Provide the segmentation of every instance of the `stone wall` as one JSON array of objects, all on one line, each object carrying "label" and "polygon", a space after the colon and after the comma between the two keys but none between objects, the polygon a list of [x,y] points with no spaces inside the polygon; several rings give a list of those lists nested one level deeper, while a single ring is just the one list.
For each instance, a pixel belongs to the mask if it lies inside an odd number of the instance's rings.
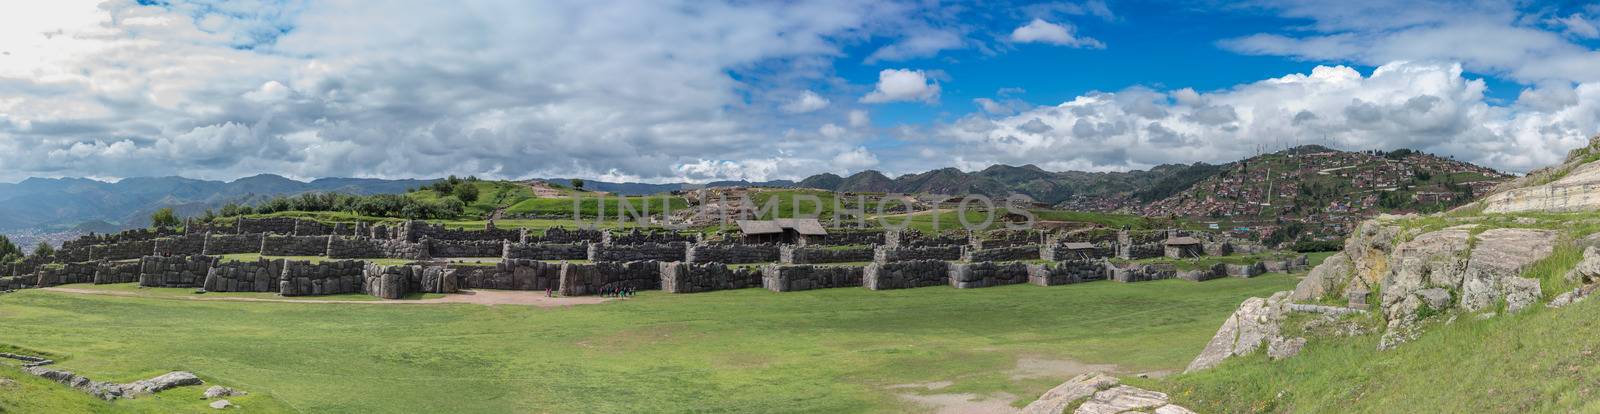
[{"label": "stone wall", "polygon": [[1188,281],[1197,282],[1215,279],[1227,276],[1226,267],[1224,264],[1218,263],[1210,267],[1204,269],[1186,270],[1180,270],[1176,271],[1176,278]]},{"label": "stone wall", "polygon": [[609,246],[596,243],[590,244],[587,259],[594,262],[607,261],[618,261],[622,262],[631,261],[653,260],[667,262],[685,261],[687,245],[682,243],[667,243],[624,245],[613,245]]},{"label": "stone wall", "polygon": [[761,271],[749,268],[732,268],[720,263],[696,263],[674,262],[672,263],[662,263],[660,272],[662,289],[669,293],[690,293],[749,288],[761,286]]},{"label": "stone wall", "polygon": [[459,270],[445,266],[409,266],[413,269],[408,287],[410,292],[433,293],[455,293],[460,290]]},{"label": "stone wall", "polygon": [[1034,264],[1028,265],[1029,283],[1039,286],[1053,286],[1105,279],[1106,267],[1102,260],[1088,259],[1075,259],[1046,264]]},{"label": "stone wall", "polygon": [[291,235],[295,233],[297,219],[284,217],[252,218],[246,218],[242,217],[238,219],[238,233],[244,234],[253,233],[268,233],[284,235]]},{"label": "stone wall", "polygon": [[1228,276],[1246,278],[1254,277],[1265,273],[1266,269],[1263,263],[1258,262],[1250,265],[1239,265],[1229,264],[1225,266],[1225,272]]},{"label": "stone wall", "polygon": [[636,261],[632,262],[599,262],[591,264],[581,264],[565,263],[559,272],[559,291],[564,296],[574,296],[598,294],[604,289],[614,289],[629,288],[637,290],[657,290],[661,288],[661,263],[654,261]]},{"label": "stone wall", "polygon": [[139,285],[145,287],[198,287],[202,286],[210,269],[217,261],[215,257],[203,255],[192,255],[188,256],[148,256],[141,258],[140,266]]},{"label": "stone wall", "polygon": [[1035,244],[1033,245],[1022,245],[983,249],[965,249],[962,260],[972,262],[1001,261],[1034,260],[1040,258],[1041,249],[1039,245]]},{"label": "stone wall", "polygon": [[154,240],[139,240],[100,245],[91,246],[91,260],[126,260],[137,259],[154,254],[155,248]]},{"label": "stone wall", "polygon": [[426,239],[424,243],[428,248],[429,255],[436,258],[501,257],[505,254],[505,242],[500,240],[448,240]]},{"label": "stone wall", "polygon": [[93,283],[100,264],[92,262],[83,262],[81,263],[66,263],[62,265],[45,267],[38,271],[38,280],[36,284],[42,287],[46,287],[78,283]]},{"label": "stone wall", "polygon": [[1079,259],[1096,259],[1114,257],[1116,248],[1110,243],[1097,244],[1093,247],[1087,248],[1073,249],[1069,248],[1063,243],[1048,245],[1042,248],[1040,254],[1040,259],[1056,261]]},{"label": "stone wall", "polygon": [[505,243],[504,251],[501,257],[505,259],[556,260],[584,260],[588,258],[588,243]]},{"label": "stone wall", "polygon": [[187,234],[180,236],[175,236],[153,239],[153,246],[154,254],[166,256],[179,255],[188,255],[203,254],[207,237],[203,234]]},{"label": "stone wall", "polygon": [[216,264],[208,271],[202,286],[207,292],[280,292],[280,279],[283,273],[285,259],[259,259],[255,261],[244,261],[222,262]]},{"label": "stone wall", "polygon": [[1261,262],[1267,272],[1287,272],[1304,269],[1308,264],[1308,257],[1303,254],[1291,258],[1279,260],[1266,260]]},{"label": "stone wall", "polygon": [[718,244],[714,245],[689,245],[684,261],[699,263],[708,263],[712,262],[733,264],[748,263],[769,263],[778,261],[780,254],[778,245],[772,244]]},{"label": "stone wall", "polygon": [[876,253],[876,248],[872,246],[832,247],[805,247],[783,246],[780,252],[780,262],[787,264],[845,263],[852,262],[864,262],[873,261]]},{"label": "stone wall", "polygon": [[296,236],[269,234],[263,237],[260,253],[264,256],[324,256],[327,252],[330,236]]},{"label": "stone wall", "polygon": [[166,237],[180,235],[181,233],[174,229],[168,228],[146,229],[142,228],[127,230],[112,234],[98,234],[91,233],[62,243],[62,248],[86,248],[92,245],[114,244],[135,241],[147,241],[162,237]]},{"label": "stone wall", "polygon": [[133,283],[139,282],[141,270],[141,264],[136,262],[100,262],[95,273],[93,283],[98,284]]},{"label": "stone wall", "polygon": [[885,238],[886,232],[882,230],[860,229],[827,229],[828,233],[827,237],[818,239],[807,239],[805,243],[809,245],[830,246],[859,245],[878,245],[885,244]]},{"label": "stone wall", "polygon": [[1148,258],[1165,257],[1165,248],[1163,244],[1159,243],[1147,243],[1141,244],[1123,245],[1119,246],[1118,258],[1133,260]]},{"label": "stone wall", "polygon": [[886,236],[885,246],[896,247],[938,246],[965,245],[970,245],[970,235],[965,232],[947,232],[939,234],[929,234],[914,230],[905,231],[892,233]]},{"label": "stone wall", "polygon": [[12,277],[0,277],[0,291],[24,289],[35,287],[36,280],[29,280],[29,277],[21,276],[14,276]]},{"label": "stone wall", "polygon": [[92,260],[92,246],[83,246],[79,247],[65,247],[56,250],[55,260],[61,262],[83,262]]},{"label": "stone wall", "polygon": [[419,260],[425,260],[430,258],[427,247],[422,243],[412,243],[397,239],[375,239],[359,237],[341,236],[332,236],[329,241],[326,255],[331,258],[338,259],[363,258],[385,258]]},{"label": "stone wall", "polygon": [[862,286],[863,280],[864,268],[853,266],[772,265],[762,267],[762,286],[767,289],[776,292],[798,291],[829,288],[856,287]]},{"label": "stone wall", "polygon": [[284,296],[330,295],[335,294],[363,292],[363,274],[365,262],[356,260],[312,262],[291,260],[285,261],[282,276],[279,280],[279,293]]},{"label": "stone wall", "polygon": [[891,262],[925,260],[961,260],[963,255],[963,246],[957,245],[946,245],[944,246],[923,246],[894,248],[885,246],[877,248],[873,260],[877,262]]},{"label": "stone wall", "polygon": [[669,231],[642,231],[638,229],[633,229],[627,232],[616,231],[604,233],[603,244],[635,244],[658,243],[696,243],[700,241],[699,233],[681,233]]},{"label": "stone wall", "polygon": [[883,290],[945,285],[949,283],[948,263],[940,260],[911,260],[912,261],[876,262],[869,265],[863,270],[863,286],[872,290]]},{"label": "stone wall", "polygon": [[977,234],[971,238],[971,246],[978,249],[989,249],[1027,245],[1037,245],[1045,241],[1042,233],[1031,230],[996,230]]},{"label": "stone wall", "polygon": [[299,236],[324,236],[333,234],[333,226],[316,221],[304,220],[297,220],[293,230],[292,235]]},{"label": "stone wall", "polygon": [[482,241],[524,241],[524,231],[520,229],[501,229],[490,226],[483,230],[449,229],[442,225],[431,224],[421,221],[410,221],[399,224],[399,230],[404,239],[410,242],[416,242],[425,238],[435,240]]},{"label": "stone wall", "polygon": [[250,253],[260,253],[264,234],[258,233],[234,234],[221,234],[213,233],[206,236],[204,255],[216,255]]},{"label": "stone wall", "polygon": [[461,288],[468,289],[485,289],[541,291],[548,289],[559,289],[561,264],[521,259],[503,260],[493,266],[454,266]]},{"label": "stone wall", "polygon": [[948,273],[951,286],[958,288],[979,288],[1015,284],[1027,283],[1029,279],[1028,265],[1024,263],[999,263],[984,261],[972,263],[954,263],[948,265]]},{"label": "stone wall", "polygon": [[1129,264],[1127,265],[1108,265],[1108,276],[1110,280],[1126,283],[1176,278],[1176,268],[1169,264],[1151,264],[1145,265]]},{"label": "stone wall", "polygon": [[1097,228],[1062,234],[1054,238],[1059,242],[1074,242],[1089,243],[1099,245],[1103,244],[1108,245],[1119,242],[1119,231],[1107,228]]}]

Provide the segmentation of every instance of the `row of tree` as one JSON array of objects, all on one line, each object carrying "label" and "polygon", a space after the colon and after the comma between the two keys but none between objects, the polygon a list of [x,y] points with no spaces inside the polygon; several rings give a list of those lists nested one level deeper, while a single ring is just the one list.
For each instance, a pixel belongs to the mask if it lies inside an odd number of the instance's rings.
[{"label": "row of tree", "polygon": [[321,212],[347,212],[366,216],[413,219],[451,219],[461,216],[466,204],[456,197],[444,197],[434,200],[420,200],[401,195],[385,194],[363,196],[339,193],[307,193],[296,196],[281,196],[272,198],[252,206],[234,203],[226,204],[217,211],[208,210],[199,217],[203,222],[218,218],[292,211]]}]

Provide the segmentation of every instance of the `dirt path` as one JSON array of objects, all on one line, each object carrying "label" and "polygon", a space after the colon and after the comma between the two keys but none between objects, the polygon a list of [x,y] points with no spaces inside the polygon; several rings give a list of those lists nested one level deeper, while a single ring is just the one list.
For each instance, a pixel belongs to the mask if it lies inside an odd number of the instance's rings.
[{"label": "dirt path", "polygon": [[596,304],[612,300],[608,298],[594,297],[546,297],[544,292],[526,291],[463,290],[455,294],[448,294],[441,298],[406,300],[375,300],[367,301],[345,300],[263,298],[194,295],[195,296],[170,296],[148,295],[131,292],[59,287],[49,287],[42,290],[66,293],[180,300],[262,302],[330,304],[367,304],[386,305],[409,304],[438,304],[459,303],[489,305],[522,305],[544,307],[555,307]]}]

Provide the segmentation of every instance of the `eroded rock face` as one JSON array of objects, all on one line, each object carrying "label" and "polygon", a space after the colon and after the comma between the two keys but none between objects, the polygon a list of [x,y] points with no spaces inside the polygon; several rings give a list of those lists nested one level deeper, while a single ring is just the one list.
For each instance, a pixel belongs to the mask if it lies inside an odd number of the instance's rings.
[{"label": "eroded rock face", "polygon": [[1184,407],[1168,404],[1168,394],[1156,392],[1125,385],[1115,387],[1097,392],[1090,400],[1085,402],[1074,411],[1075,414],[1112,414],[1128,412],[1141,412],[1152,411],[1158,413],[1171,414],[1194,413]]},{"label": "eroded rock face", "polygon": [[1354,274],[1354,270],[1348,256],[1341,252],[1330,256],[1319,265],[1311,270],[1305,279],[1298,284],[1291,296],[1292,300],[1303,301],[1318,299],[1334,293],[1336,289],[1348,283]]},{"label": "eroded rock face", "polygon": [[[1496,304],[1500,298],[1516,293],[1520,300],[1527,300],[1528,284],[1524,281],[1516,281],[1524,269],[1550,255],[1553,249],[1557,236],[1555,232],[1544,230],[1503,228],[1485,231],[1477,235],[1476,247],[1472,251],[1460,289],[1460,307],[1468,311],[1478,311]],[[1532,287],[1535,301],[1537,298],[1538,282],[1534,281]],[[1525,307],[1528,303],[1524,303],[1517,308]]]},{"label": "eroded rock face", "polygon": [[1120,383],[1116,378],[1100,373],[1087,373],[1075,377],[1049,390],[1037,400],[1023,408],[1023,414],[1059,414],[1070,408],[1070,404],[1091,396],[1104,389],[1110,388]]},{"label": "eroded rock face", "polygon": [[1423,234],[1396,247],[1390,261],[1394,267],[1381,284],[1382,297],[1380,305],[1387,310],[1426,286],[1434,286],[1454,289],[1460,286],[1460,279],[1467,265],[1466,255],[1471,234],[1466,229],[1447,229]]},{"label": "eroded rock face", "polygon": [[1600,250],[1593,246],[1585,247],[1583,255],[1583,259],[1572,269],[1564,277],[1569,281],[1584,284],[1594,283],[1600,280]]},{"label": "eroded rock face", "polygon": [[1258,298],[1247,298],[1231,316],[1225,321],[1203,351],[1186,368],[1185,372],[1192,372],[1212,367],[1229,357],[1245,355],[1255,351],[1270,339],[1278,336],[1280,325],[1285,316],[1290,292],[1279,292],[1266,299]]},{"label": "eroded rock face", "polygon": [[1268,358],[1275,360],[1280,360],[1294,357],[1300,353],[1308,339],[1302,337],[1290,338],[1274,337],[1269,341],[1268,348]]}]

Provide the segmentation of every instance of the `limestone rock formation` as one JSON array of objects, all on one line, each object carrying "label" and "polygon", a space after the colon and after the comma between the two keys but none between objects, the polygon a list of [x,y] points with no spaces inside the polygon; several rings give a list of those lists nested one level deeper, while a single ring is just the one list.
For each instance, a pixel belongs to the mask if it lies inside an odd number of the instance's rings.
[{"label": "limestone rock formation", "polygon": [[229,401],[224,399],[211,402],[209,405],[210,408],[217,409],[221,410],[230,408],[235,406]]},{"label": "limestone rock formation", "polygon": [[1279,360],[1291,358],[1299,354],[1301,350],[1307,342],[1306,338],[1301,337],[1291,338],[1274,337],[1269,341],[1267,349],[1267,354],[1270,359]]},{"label": "limestone rock formation", "polygon": [[224,397],[248,395],[246,392],[233,389],[228,387],[218,386],[212,386],[205,390],[202,399],[212,399]]},{"label": "limestone rock formation", "polygon": [[[1518,281],[1522,270],[1552,253],[1557,233],[1545,230],[1502,228],[1482,232],[1476,236],[1477,241],[1461,284],[1461,307],[1469,311],[1476,311],[1489,307],[1502,297],[1509,297],[1515,288],[1520,295],[1526,295],[1529,284],[1526,280]],[[1533,296],[1538,297],[1538,282],[1533,280],[1531,286]]]},{"label": "limestone rock formation", "polygon": [[1118,384],[1119,380],[1101,373],[1089,373],[1079,375],[1049,390],[1037,400],[1023,408],[1023,414],[1056,414],[1061,413],[1070,408],[1070,404],[1091,396],[1104,389],[1108,389]]},{"label": "limestone rock formation", "polygon": [[[1503,184],[1504,189],[1483,199],[1484,211],[1488,213],[1503,213],[1533,211],[1558,212],[1587,211],[1600,209],[1600,197],[1590,196],[1600,190],[1600,163],[1583,163],[1588,155],[1600,150],[1600,136],[1592,137],[1588,146],[1576,149],[1569,153],[1567,162],[1562,165],[1530,173],[1526,177]],[[1542,180],[1554,180],[1538,185],[1530,185]]]},{"label": "limestone rock formation", "polygon": [[1203,351],[1186,368],[1185,372],[1194,372],[1212,367],[1229,357],[1245,355],[1253,352],[1269,340],[1278,336],[1280,325],[1286,315],[1289,291],[1277,293],[1268,298],[1248,298],[1238,308],[1222,325]]},{"label": "limestone rock formation", "polygon": [[[1164,393],[1146,390],[1126,385],[1119,385],[1120,380],[1102,373],[1087,373],[1075,377],[1049,391],[1022,410],[1022,414],[1053,414],[1071,412],[1077,414],[1112,414],[1130,412],[1151,412],[1161,414],[1194,414],[1189,409],[1169,403],[1169,396]],[[1072,404],[1081,402],[1076,407]]]}]

